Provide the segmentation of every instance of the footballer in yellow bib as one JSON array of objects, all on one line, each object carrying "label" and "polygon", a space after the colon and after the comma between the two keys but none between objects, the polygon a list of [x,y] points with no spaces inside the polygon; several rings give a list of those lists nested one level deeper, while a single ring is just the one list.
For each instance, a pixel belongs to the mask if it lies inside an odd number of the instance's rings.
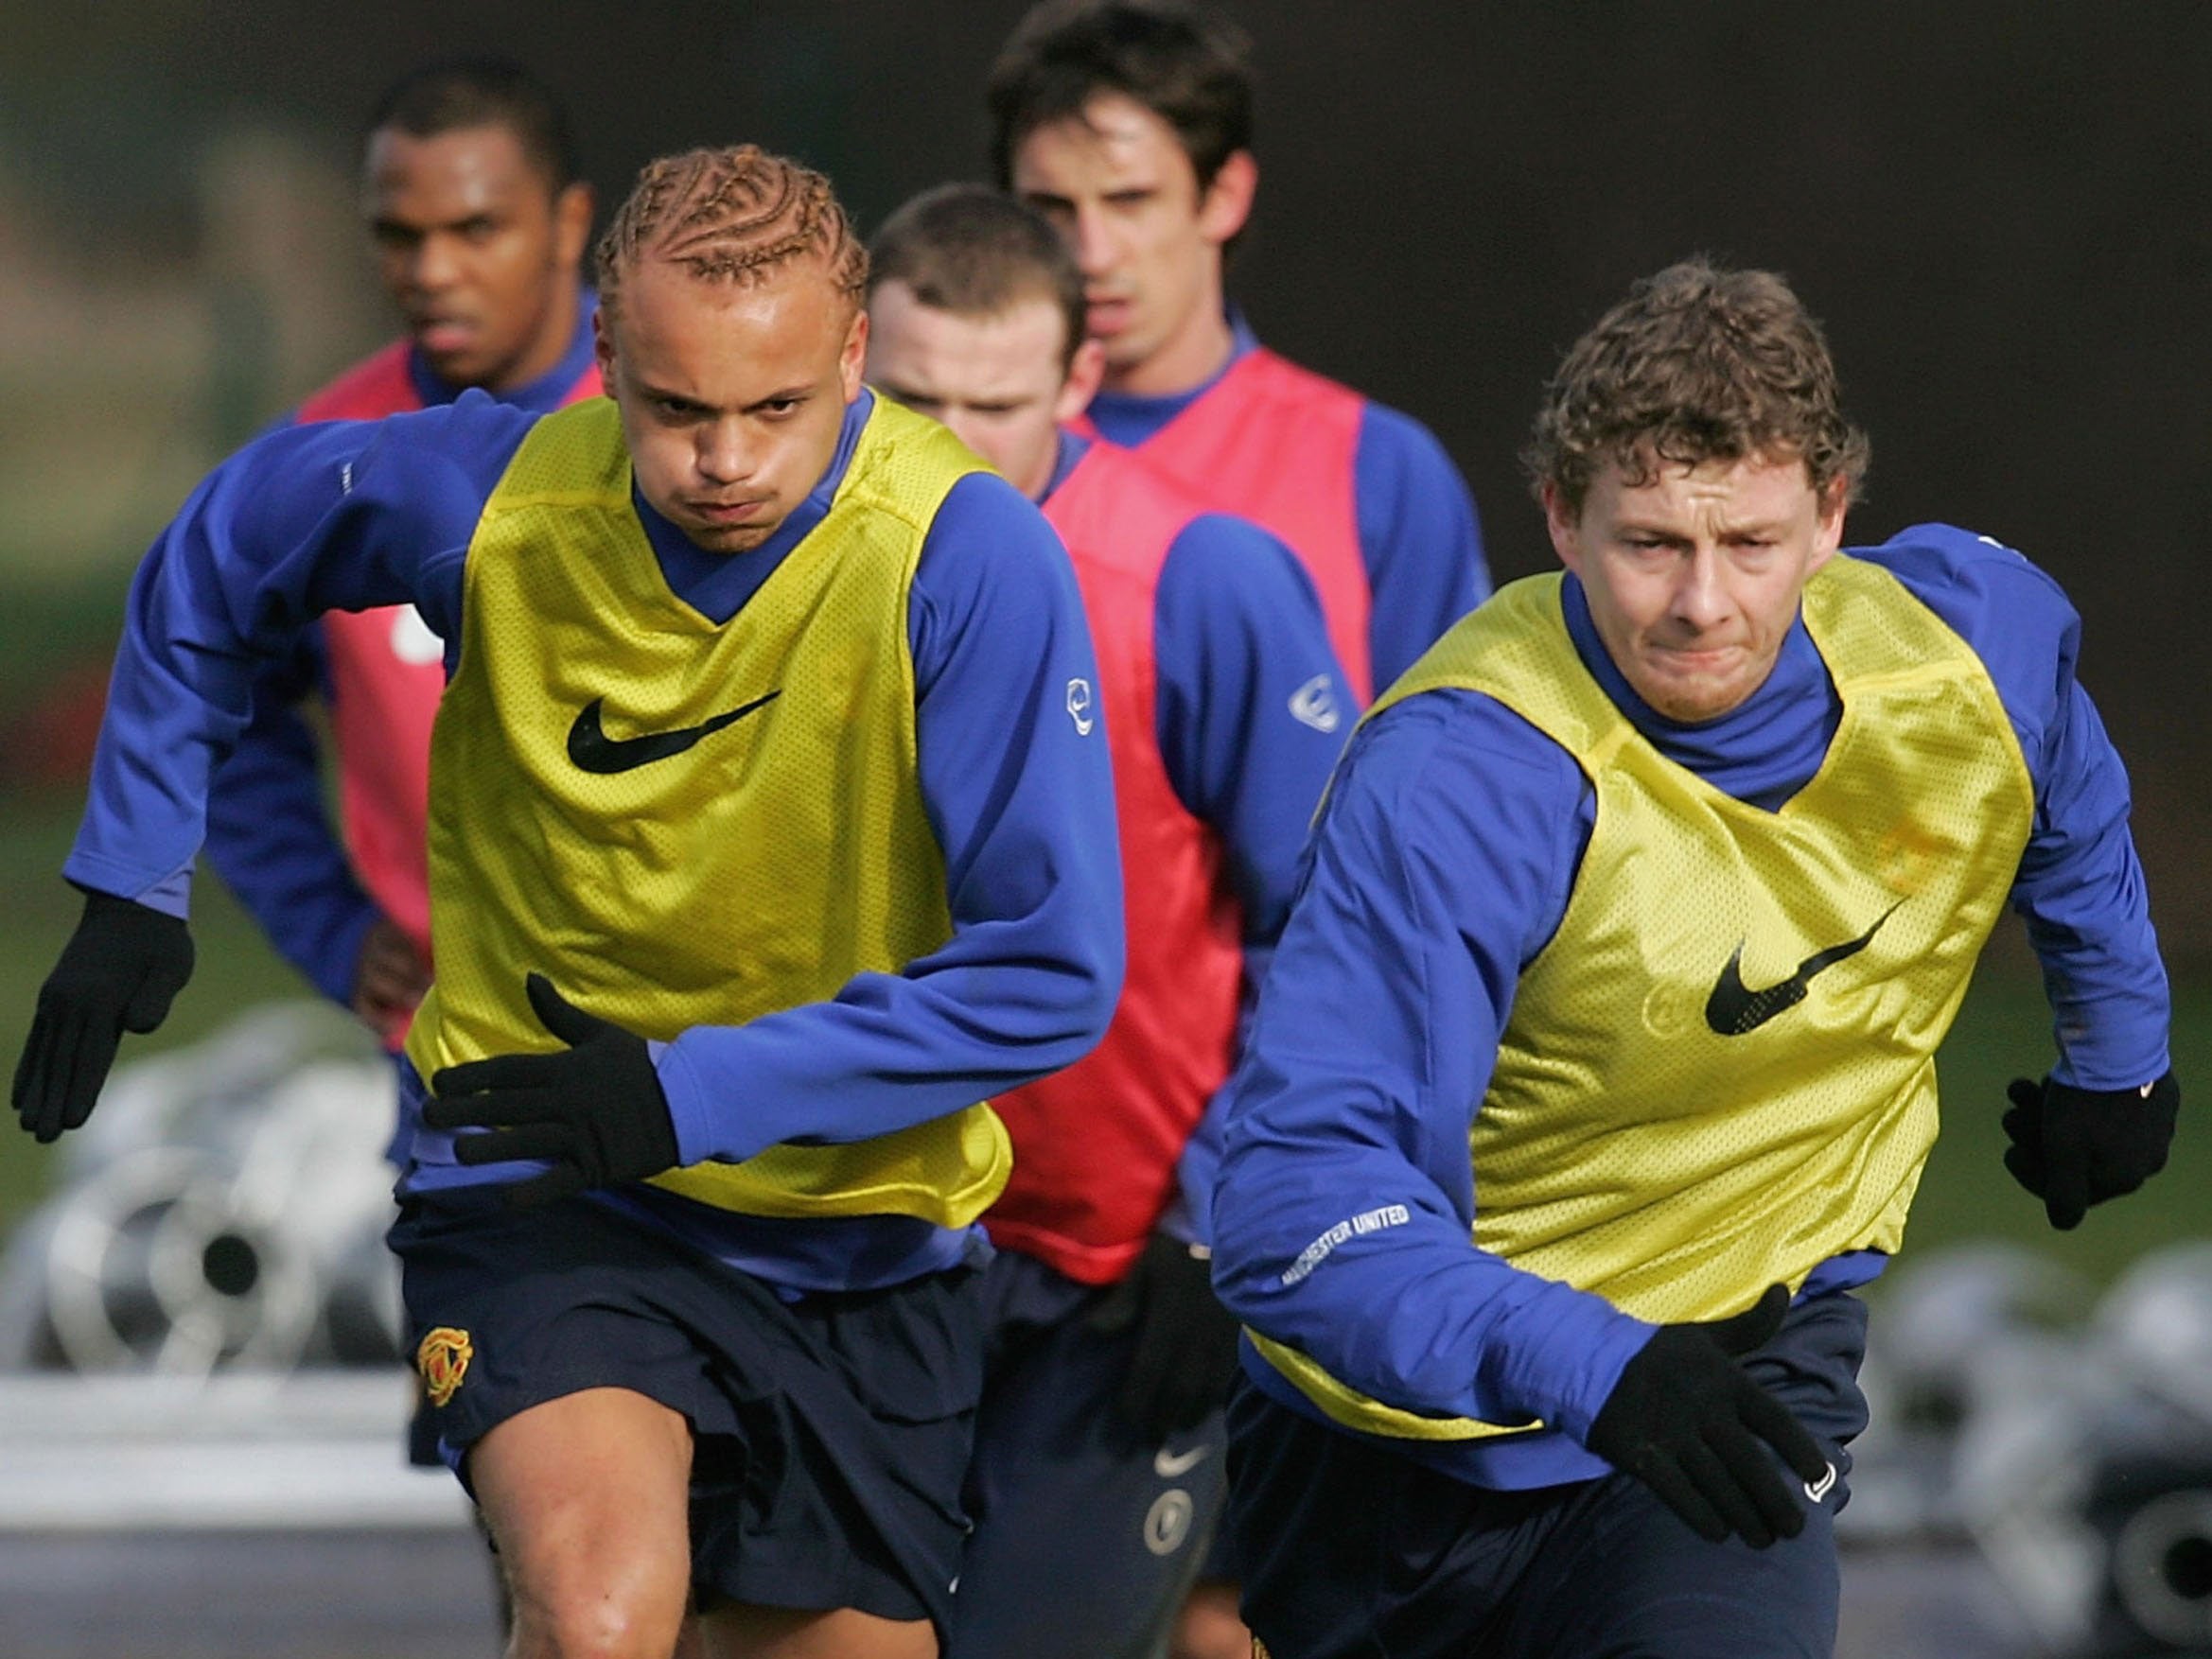
[{"label": "footballer in yellow bib", "polygon": [[1315,824],[1308,879],[1276,950],[1222,1118],[1212,1213],[1215,1288],[1247,1331],[1242,1385],[1230,1403],[1229,1532],[1248,1625],[1272,1651],[1311,1659],[1360,1655],[1828,1654],[1838,1621],[1835,1515],[1850,1496],[1851,1443],[1865,1426],[1866,1285],[1896,1254],[1938,1126],[1937,1056],[2000,913],[2024,915],[2056,1016],[2048,1073],[1949,1109],[2003,1116],[2008,1168],[2062,1229],[2161,1168],[2179,1103],[2167,1048],[2169,1000],[2128,826],[2126,774],[2074,672],[2080,623],[2056,583],[2001,542],[1938,523],[1845,552],[1841,531],[1869,447],[1841,411],[1826,341],[1782,278],[1690,260],[1644,281],[1571,349],[1544,399],[1526,456],[1563,573],[1516,582],[1457,624],[1380,697],[1350,741]]},{"label": "footballer in yellow bib", "polygon": [[[669,156],[649,166],[599,244],[595,346],[608,394],[542,417],[478,394],[379,422],[314,422],[275,430],[218,470],[148,553],[74,875],[89,891],[83,934],[43,1005],[17,1090],[21,1121],[49,1140],[89,1111],[123,1025],[151,1030],[192,968],[182,908],[212,770],[237,739],[258,670],[321,612],[413,604],[452,671],[431,740],[430,859],[435,984],[411,1029],[400,1077],[400,1213],[391,1231],[423,1391],[422,1440],[481,1503],[514,1591],[516,1651],[582,1651],[613,1629],[665,1653],[696,1617],[705,1651],[737,1650],[767,1622],[813,1650],[895,1659],[943,1632],[966,1528],[959,1497],[982,1382],[978,1215],[1007,1179],[1009,1142],[988,1098],[1080,1060],[1106,1029],[1120,987],[1123,931],[1110,760],[1092,706],[1097,670],[1067,552],[1034,506],[932,422],[875,399],[863,386],[865,253],[824,177],[748,146]],[[435,146],[448,99],[404,137]]]},{"label": "footballer in yellow bib", "polygon": [[[732,620],[716,625],[671,593],[631,504],[629,466],[613,404],[600,399],[541,420],[524,441],[485,508],[466,562],[462,656],[432,739],[432,926],[441,942],[438,978],[412,1027],[407,1053],[422,1075],[485,1056],[551,1045],[522,993],[528,972],[559,963],[565,996],[654,1040],[826,999],[861,972],[892,972],[942,944],[950,933],[942,865],[915,778],[914,679],[904,634],[920,545],[948,488],[980,464],[940,428],[888,403],[874,408],[827,514]],[[724,1208],[773,1215],[901,1214],[965,1226],[1003,1186],[1010,1161],[1004,1130],[982,1103],[892,1135],[836,1146],[778,1145],[740,1163],[705,1162],[654,1178],[669,1189]],[[635,935],[618,953],[595,947],[621,933]]]},{"label": "footballer in yellow bib", "polygon": [[[1846,1250],[1894,1250],[1936,1128],[1934,1057],[2007,894],[2032,820],[2032,787],[2000,699],[1977,657],[1881,567],[1836,557],[1806,585],[1803,621],[1843,704],[1826,764],[1778,812],[1739,802],[1657,752],[1582,667],[1561,617],[1558,576],[1517,582],[1462,622],[1377,704],[1369,718],[1419,692],[1453,688],[1485,692],[1561,746],[1592,781],[1596,821],[1558,930],[1523,971],[1469,1145],[1480,1194],[1473,1243],[1519,1267],[1595,1292],[1635,1316],[1659,1323],[1731,1314],[1775,1279],[1797,1286],[1819,1264]],[[1480,1436],[1499,1425],[1400,1412],[1343,1387],[1295,1351],[1261,1336],[1258,1349],[1336,1420],[1380,1433],[1441,1439]]]}]

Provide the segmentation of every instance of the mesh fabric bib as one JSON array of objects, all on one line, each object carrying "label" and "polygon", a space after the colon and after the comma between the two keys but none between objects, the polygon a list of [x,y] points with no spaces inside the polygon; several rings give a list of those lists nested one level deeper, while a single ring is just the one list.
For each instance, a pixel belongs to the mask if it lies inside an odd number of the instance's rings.
[{"label": "mesh fabric bib", "polygon": [[[1880,568],[1837,556],[1807,585],[1802,614],[1843,703],[1842,720],[1817,775],[1776,812],[1739,802],[1658,753],[1583,668],[1562,620],[1557,575],[1514,584],[1455,627],[1376,707],[1439,687],[1477,690],[1509,707],[1571,753],[1596,789],[1596,821],[1557,933],[1524,970],[1470,1142],[1475,1179],[1474,1245],[1525,1270],[1601,1295],[1628,1314],[1659,1323],[1738,1313],[1776,1281],[1797,1287],[1818,1263],[1854,1249],[1894,1250],[1938,1125],[1934,1057],[2011,884],[2033,818],[2032,782],[1990,675],[1964,642]],[[1431,1439],[1475,1438],[1498,1426],[1415,1415],[1358,1395],[1299,1353],[1261,1338],[1261,1351],[1333,1418],[1371,1432]]]},{"label": "mesh fabric bib", "polygon": [[[485,508],[466,558],[461,657],[433,733],[430,846],[437,981],[413,1026],[407,1052],[421,1074],[482,1056],[557,1048],[524,1001],[524,975],[541,970],[575,1004],[650,1039],[669,1039],[695,1024],[734,1024],[833,995],[857,973],[894,973],[950,936],[942,864],[919,792],[908,590],[926,532],[951,485],[978,463],[937,425],[879,401],[826,515],[729,622],[713,623],[671,593],[636,515],[616,405],[594,399],[535,425]],[[973,1220],[1003,1186],[1010,1160],[1005,1129],[983,1105],[855,1144],[773,1146],[740,1163],[704,1162],[655,1178],[658,1184],[719,1208],[779,1216],[904,1214],[956,1227]]]}]

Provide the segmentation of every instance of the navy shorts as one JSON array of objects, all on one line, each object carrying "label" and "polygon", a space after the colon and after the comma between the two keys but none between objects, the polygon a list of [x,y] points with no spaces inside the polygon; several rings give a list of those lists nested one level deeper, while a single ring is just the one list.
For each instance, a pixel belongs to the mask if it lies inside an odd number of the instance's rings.
[{"label": "navy shorts", "polygon": [[1526,1491],[1495,1491],[1466,1484],[1368,1440],[1318,1424],[1238,1379],[1229,1407],[1231,1489],[1227,1519],[1243,1580],[1243,1615],[1273,1659],[1577,1659],[1633,1655],[1640,1659],[1831,1659],[1840,1591],[1833,1516],[1848,1496],[1846,1444],[1866,1426],[1866,1406],[1855,1381],[1867,1330],[1864,1304],[1838,1292],[1793,1307],[1778,1337],[1745,1362],[1754,1377],[1790,1406],[1836,1465],[1839,1478],[1797,1537],[1756,1551],[1735,1540],[1713,1545],[1693,1532],[1640,1483],[1624,1476]]},{"label": "navy shorts", "polygon": [[978,1275],[965,1266],[879,1290],[782,1297],[770,1285],[583,1197],[516,1213],[494,1204],[409,1201],[392,1231],[418,1367],[445,1458],[465,1477],[465,1449],[502,1420],[552,1399],[598,1386],[634,1389],[686,1416],[695,1436],[691,1512],[693,1583],[704,1606],[720,1599],[795,1609],[853,1608],[891,1619],[932,1619],[942,1639],[966,1523],[959,1497],[980,1390],[983,1346]]},{"label": "navy shorts", "polygon": [[1224,1489],[1225,1434],[1220,1412],[1163,1446],[1141,1440],[1119,1415],[1115,1399],[1133,1350],[1134,1327],[1102,1335],[1088,1322],[1107,1290],[1080,1284],[1032,1258],[1004,1250],[983,1270],[988,1333],[987,1380],[968,1486],[968,1505],[975,1526],[962,1564],[946,1659],[1035,1659],[1036,1655],[1082,1654],[1087,1659],[1141,1659],[1159,1650],[1217,1522]]}]

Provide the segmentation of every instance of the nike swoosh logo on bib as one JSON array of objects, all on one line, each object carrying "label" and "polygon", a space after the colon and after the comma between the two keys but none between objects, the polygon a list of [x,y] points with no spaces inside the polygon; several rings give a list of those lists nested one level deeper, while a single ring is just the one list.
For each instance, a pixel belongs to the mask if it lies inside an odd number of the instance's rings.
[{"label": "nike swoosh logo on bib", "polygon": [[770,703],[781,694],[779,690],[692,726],[622,739],[608,738],[603,726],[604,698],[595,698],[578,712],[566,740],[569,758],[579,770],[595,775],[612,775],[625,772],[683,752]]},{"label": "nike swoosh logo on bib", "polygon": [[1706,1004],[1705,1016],[1709,1028],[1722,1037],[1741,1037],[1805,1000],[1813,977],[1865,949],[1896,908],[1894,904],[1862,935],[1805,958],[1793,974],[1773,985],[1754,991],[1746,987],[1739,970],[1743,948],[1741,942],[1721,970]]}]

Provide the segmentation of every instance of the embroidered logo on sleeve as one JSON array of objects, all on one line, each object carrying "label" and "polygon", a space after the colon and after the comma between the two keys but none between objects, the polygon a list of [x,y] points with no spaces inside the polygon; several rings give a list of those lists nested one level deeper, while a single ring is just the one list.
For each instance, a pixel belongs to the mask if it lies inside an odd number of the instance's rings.
[{"label": "embroidered logo on sleeve", "polygon": [[1294,719],[1322,734],[1332,734],[1339,728],[1341,718],[1334,693],[1332,676],[1325,673],[1314,676],[1297,688],[1289,700],[1289,710]]}]

